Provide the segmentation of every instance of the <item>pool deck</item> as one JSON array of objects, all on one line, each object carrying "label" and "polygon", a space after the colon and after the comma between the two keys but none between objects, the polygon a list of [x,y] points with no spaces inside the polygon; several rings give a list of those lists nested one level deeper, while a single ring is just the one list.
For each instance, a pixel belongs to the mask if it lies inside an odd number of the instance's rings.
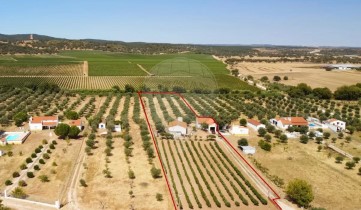
[{"label": "pool deck", "polygon": [[[4,145],[7,144],[22,144],[27,138],[31,133],[32,132],[29,131],[25,132],[5,132],[4,131],[3,136],[0,140],[0,144]],[[17,135],[17,138],[15,139],[6,139],[7,135],[8,136],[11,135]]]}]

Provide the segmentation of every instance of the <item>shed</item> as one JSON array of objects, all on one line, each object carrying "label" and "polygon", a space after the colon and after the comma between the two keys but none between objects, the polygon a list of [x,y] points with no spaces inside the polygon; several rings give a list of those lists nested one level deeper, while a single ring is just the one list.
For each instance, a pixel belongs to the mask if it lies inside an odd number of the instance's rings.
[{"label": "shed", "polygon": [[249,135],[249,129],[246,127],[241,126],[237,125],[232,125],[230,129],[230,132],[232,135],[243,136]]},{"label": "shed", "polygon": [[249,154],[255,154],[256,150],[256,148],[251,146],[239,146],[240,148],[243,152],[243,153],[248,155]]}]

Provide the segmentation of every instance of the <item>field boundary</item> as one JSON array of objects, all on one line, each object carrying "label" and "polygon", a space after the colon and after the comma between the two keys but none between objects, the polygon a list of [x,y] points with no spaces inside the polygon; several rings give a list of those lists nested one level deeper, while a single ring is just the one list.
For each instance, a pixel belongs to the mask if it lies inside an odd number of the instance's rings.
[{"label": "field boundary", "polygon": [[282,207],[276,202],[282,198],[279,195],[266,181],[254,168],[237,150],[224,136],[220,133],[218,124],[214,118],[209,116],[202,116],[198,115],[191,105],[186,101],[182,94],[175,92],[138,92],[138,94],[146,119],[153,141],[155,147],[157,152],[158,158],[162,168],[163,174],[165,177],[167,184],[168,189],[172,199],[174,206],[175,209],[177,209],[174,199],[172,191],[167,177],[165,173],[165,170],[162,162],[160,156],[154,134],[149,121],[143,100],[142,99],[142,94],[161,94],[176,95],[180,97],[181,99],[194,114],[197,118],[211,118],[216,124],[216,130],[218,134],[227,144],[246,164],[256,175],[272,192],[275,196],[274,197],[276,198],[271,198],[271,197],[267,195],[268,199],[272,202],[277,209],[282,210]]}]

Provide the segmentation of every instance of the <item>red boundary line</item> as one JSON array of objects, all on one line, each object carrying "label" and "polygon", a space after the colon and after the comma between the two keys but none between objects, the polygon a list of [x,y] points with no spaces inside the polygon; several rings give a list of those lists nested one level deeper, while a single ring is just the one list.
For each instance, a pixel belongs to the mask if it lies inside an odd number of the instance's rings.
[{"label": "red boundary line", "polygon": [[165,172],[162,161],[161,161],[158,149],[156,145],[156,144],[153,132],[150,125],[146,112],[144,104],[141,98],[141,94],[163,94],[178,95],[182,100],[195,115],[198,118],[210,118],[216,123],[217,127],[216,129],[218,134],[223,138],[226,142],[238,155],[252,170],[268,187],[276,196],[276,198],[271,199],[271,198],[267,196],[270,201],[279,209],[282,210],[281,206],[276,202],[277,200],[281,199],[279,195],[265,180],[254,168],[239,152],[219,131],[219,127],[217,122],[216,121],[213,117],[201,116],[198,115],[193,108],[180,93],[174,92],[138,92],[138,95],[142,104],[143,110],[145,114],[148,125],[149,130],[150,129],[155,147],[156,147],[157,154],[160,162],[161,163],[163,172],[166,178],[166,183],[167,181],[168,188],[171,194],[172,200],[175,208],[176,210],[176,207],[172,192],[166,175],[165,174]]}]

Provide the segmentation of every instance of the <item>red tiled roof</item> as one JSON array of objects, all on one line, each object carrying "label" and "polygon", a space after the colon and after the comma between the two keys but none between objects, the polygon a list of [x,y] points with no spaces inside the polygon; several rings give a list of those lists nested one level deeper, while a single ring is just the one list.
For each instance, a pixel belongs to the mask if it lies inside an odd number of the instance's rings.
[{"label": "red tiled roof", "polygon": [[81,126],[82,124],[82,122],[79,118],[78,120],[74,120],[70,121],[69,125],[70,123],[70,126],[76,125],[74,126]]},{"label": "red tiled roof", "polygon": [[57,124],[57,122],[42,122],[42,125],[45,126],[56,126]]},{"label": "red tiled roof", "polygon": [[307,120],[306,120],[302,117],[285,117],[281,118],[276,118],[277,121],[281,121],[283,125],[294,125],[303,126],[307,126],[308,124]]},{"label": "red tiled roof", "polygon": [[40,117],[32,117],[32,121],[30,122],[35,123],[42,123],[44,121],[53,121],[58,120],[57,116],[44,116]]},{"label": "red tiled roof", "polygon": [[251,124],[257,126],[262,124],[258,121],[253,119],[248,119],[247,122]]},{"label": "red tiled roof", "polygon": [[197,118],[197,122],[200,124],[205,123],[209,125],[214,123],[214,120],[211,118]]}]

